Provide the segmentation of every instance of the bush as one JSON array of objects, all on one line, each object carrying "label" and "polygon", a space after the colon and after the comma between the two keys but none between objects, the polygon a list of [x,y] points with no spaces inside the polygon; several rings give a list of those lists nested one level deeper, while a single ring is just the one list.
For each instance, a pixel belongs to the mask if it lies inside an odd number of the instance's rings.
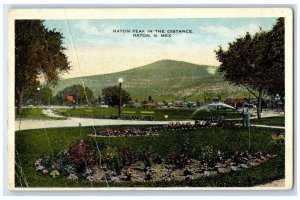
[{"label": "bush", "polygon": [[119,173],[122,167],[122,160],[121,156],[119,152],[116,148],[107,147],[107,148],[102,151],[100,156],[101,162],[102,162],[106,163],[107,167],[112,170],[114,170],[118,173]]},{"label": "bush", "polygon": [[206,163],[209,167],[211,167],[215,166],[216,159],[215,158],[215,154],[213,148],[210,146],[203,146],[201,149],[201,154],[199,158],[202,163]]},{"label": "bush", "polygon": [[81,140],[72,146],[70,151],[71,159],[73,163],[79,171],[81,171],[85,169],[85,168],[94,164],[95,163],[96,153],[93,143],[87,140]]},{"label": "bush", "polygon": [[126,149],[123,149],[122,154],[123,165],[128,166],[132,165],[133,164],[137,161],[137,157],[132,149],[128,148],[124,148]]},{"label": "bush", "polygon": [[174,148],[171,148],[168,152],[166,156],[166,162],[169,164],[173,164],[180,168],[182,168],[186,166],[186,164],[188,164],[190,160],[190,144],[188,140],[186,141],[185,141],[180,152],[180,154],[178,154]]},{"label": "bush", "polygon": [[155,160],[155,153],[150,149],[152,148],[148,147],[146,149],[141,152],[139,152],[137,157],[139,158],[137,159],[145,164],[145,167],[151,167]]}]

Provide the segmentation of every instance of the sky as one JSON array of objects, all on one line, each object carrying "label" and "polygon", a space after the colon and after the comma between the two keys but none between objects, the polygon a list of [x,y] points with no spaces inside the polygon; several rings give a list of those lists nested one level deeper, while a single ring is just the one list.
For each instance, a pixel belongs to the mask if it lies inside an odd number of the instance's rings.
[{"label": "sky", "polygon": [[[247,31],[253,34],[261,30],[260,28],[265,31],[270,30],[276,22],[276,18],[198,18],[196,19],[102,19],[90,20],[86,19],[82,20],[45,20],[45,26],[49,29],[55,29],[64,35],[63,44],[67,49],[65,53],[71,63],[72,69],[69,73],[61,74],[62,78],[67,78],[100,74],[104,74],[127,70],[155,62],[159,60],[168,59],[189,62],[197,64],[218,66],[219,64],[215,57],[214,50],[221,46],[226,48],[229,42],[233,41],[240,36],[244,36]],[[169,30],[189,30],[193,33],[172,33],[170,37],[161,37],[159,32],[155,38],[154,35],[156,30],[164,30],[165,34]],[[138,30],[146,32],[151,29],[150,37],[133,37],[133,34],[139,34]],[[125,30],[126,33],[120,32],[114,32],[114,30]]]}]

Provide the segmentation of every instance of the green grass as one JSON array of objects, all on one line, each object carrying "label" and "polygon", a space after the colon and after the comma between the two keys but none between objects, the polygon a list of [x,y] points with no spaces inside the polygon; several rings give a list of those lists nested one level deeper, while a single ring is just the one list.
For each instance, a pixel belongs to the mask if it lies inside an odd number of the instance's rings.
[{"label": "green grass", "polygon": [[[68,182],[66,178],[60,177],[53,178],[41,175],[35,171],[34,163],[37,159],[64,149],[69,149],[72,144],[81,139],[87,139],[98,143],[99,146],[108,146],[115,147],[120,150],[129,147],[136,151],[142,151],[147,148],[150,148],[154,154],[158,154],[164,156],[170,148],[180,149],[184,141],[189,140],[191,145],[191,157],[197,159],[201,152],[202,146],[209,146],[215,150],[220,149],[225,152],[232,153],[238,150],[244,150],[248,149],[248,131],[241,129],[237,131],[227,130],[219,128],[207,128],[195,130],[178,131],[162,132],[159,136],[149,137],[106,138],[94,138],[87,135],[93,131],[93,127],[83,127],[79,128],[57,128],[17,131],[15,144],[16,146],[16,163],[22,167],[23,175],[20,175],[20,168],[16,165],[16,170],[22,180],[16,179],[16,186],[21,188],[21,182],[24,187],[24,176],[30,187],[91,187],[92,185],[85,181]],[[236,187],[251,186],[264,183],[284,177],[285,166],[284,165],[284,145],[277,145],[272,142],[271,135],[273,130],[261,128],[253,128],[251,131],[251,145],[250,152],[255,152],[260,150],[266,153],[277,154],[277,157],[256,167],[251,168],[246,170],[189,181],[184,181],[133,183],[110,183],[110,186],[121,187],[158,187],[181,186],[203,187],[228,186]],[[92,186],[106,187],[106,183],[96,183]]]},{"label": "green grass", "polygon": [[[176,109],[172,108],[167,108],[145,109],[125,108],[124,107],[122,116],[126,118],[127,117],[132,117],[151,116],[153,120],[165,120],[165,115],[168,115],[168,119],[173,120],[187,120],[192,118],[192,115],[195,110],[196,109],[184,109],[180,108]],[[94,107],[92,108],[85,108],[63,109],[58,109],[57,112],[65,116],[75,117],[92,118],[117,118],[118,114],[118,108],[111,107],[107,108]]]},{"label": "green grass", "polygon": [[232,119],[241,118],[241,113],[239,112],[231,111],[213,110],[209,111],[205,110],[202,110],[195,112],[192,116],[193,119],[203,120],[218,119],[223,118],[228,119]]},{"label": "green grass", "polygon": [[268,125],[273,126],[285,126],[285,116],[276,116],[272,117],[268,117],[259,119],[251,119],[251,123],[256,124]]},{"label": "green grass", "polygon": [[63,118],[53,117],[47,116],[42,113],[42,108],[23,108],[21,114],[16,114],[16,119],[21,119],[19,118],[24,119],[61,119]]}]

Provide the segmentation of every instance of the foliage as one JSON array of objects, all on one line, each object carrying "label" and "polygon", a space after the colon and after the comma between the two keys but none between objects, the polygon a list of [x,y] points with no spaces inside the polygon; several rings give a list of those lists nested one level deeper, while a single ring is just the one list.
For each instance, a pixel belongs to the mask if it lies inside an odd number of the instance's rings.
[{"label": "foliage", "polygon": [[278,18],[277,23],[272,30],[267,32],[263,31],[259,32],[252,36],[248,33],[243,37],[237,39],[229,44],[229,48],[225,50],[220,46],[218,50],[215,51],[217,58],[221,63],[219,70],[224,76],[225,79],[234,84],[246,87],[259,101],[257,111],[259,119],[260,117],[262,96],[264,91],[284,91],[284,22],[284,18]]},{"label": "foliage", "polygon": [[63,46],[63,35],[55,30],[49,30],[43,25],[43,21],[39,20],[16,20],[15,25],[15,90],[17,106],[17,112],[20,113],[24,98],[25,92],[29,87],[39,84],[39,76],[43,77],[47,83],[56,83],[59,77],[59,73],[68,71],[70,68],[67,58],[64,52],[66,50]]},{"label": "foliage", "polygon": [[[107,87],[102,89],[102,94],[104,97],[105,102],[110,106],[115,106],[119,105],[119,93],[120,88],[117,86],[109,86]],[[127,104],[131,99],[130,94],[127,92],[122,88],[121,90],[122,104]]]},{"label": "foliage", "polygon": [[107,148],[101,151],[100,156],[100,160],[101,164],[102,162],[106,164],[109,169],[114,170],[118,173],[122,167],[122,159],[119,151],[114,147],[110,147],[108,146]]},{"label": "foliage", "polygon": [[151,167],[154,162],[155,158],[154,157],[155,153],[153,151],[150,147],[147,147],[146,150],[143,151],[143,161],[146,167]]},{"label": "foliage", "polygon": [[53,94],[52,90],[47,86],[45,86],[41,88],[40,93],[40,98],[41,104],[46,105],[50,105]]},{"label": "foliage", "polygon": [[202,163],[207,162],[208,166],[214,166],[215,162],[214,151],[212,147],[210,146],[206,146],[206,145],[202,147],[201,148],[201,155],[200,153],[199,158]]},{"label": "foliage", "polygon": [[137,157],[134,151],[130,148],[126,148],[122,150],[122,155],[123,165],[128,166],[132,165],[134,163],[137,161]]},{"label": "foliage", "polygon": [[55,101],[60,104],[69,103],[67,104],[73,105],[73,102],[68,102],[66,98],[66,95],[74,95],[75,97],[75,105],[90,105],[94,103],[95,98],[92,91],[91,92],[90,88],[86,87],[83,86],[78,84],[79,85],[74,85],[67,87],[60,91],[59,91],[55,97]]},{"label": "foliage", "polygon": [[180,157],[179,165],[177,165],[181,168],[185,167],[190,161],[190,143],[187,139],[183,144],[181,151],[181,152],[179,159]]},{"label": "foliage", "polygon": [[[38,84],[34,84],[29,86],[24,90],[24,105],[50,105],[53,94],[52,90],[46,85],[42,86],[41,86]],[[37,88],[40,88],[40,90],[37,90]]]},{"label": "foliage", "polygon": [[82,170],[89,166],[90,166],[95,163],[96,159],[96,152],[93,143],[87,140],[81,140],[75,144],[71,147],[70,153],[72,161],[76,166],[78,170]]},{"label": "foliage", "polygon": [[[32,164],[39,158],[70,147],[80,139],[89,140],[95,140],[106,146],[114,148],[121,152],[124,148],[130,148],[135,152],[144,149],[150,148],[154,155],[160,155],[165,158],[168,150],[173,146],[179,152],[187,138],[190,140],[191,159],[199,159],[203,152],[202,147],[209,146],[213,151],[214,156],[219,149],[228,154],[233,154],[238,150],[244,150],[248,148],[248,130],[241,129],[237,132],[229,129],[224,129],[216,127],[214,131],[210,128],[206,128],[194,130],[189,130],[164,132],[157,137],[97,138],[91,139],[88,135],[95,129],[92,127],[80,127],[81,133],[78,127],[68,128],[59,128],[43,129],[25,130],[16,132],[16,173],[20,176],[16,178],[16,186],[19,187],[25,182],[22,173],[26,174],[26,179],[30,187],[91,187],[90,183],[85,182],[66,182],[62,177],[53,178],[41,176],[37,176]],[[259,150],[279,155],[276,158],[260,165],[243,171],[239,171],[228,174],[223,174],[190,181],[183,181],[136,183],[111,183],[110,187],[139,187],[143,186],[154,187],[162,186],[167,187],[173,186],[210,187],[218,186],[222,187],[235,186],[251,186],[272,181],[277,179],[284,178],[285,168],[285,145],[274,145],[273,140],[271,136],[277,129],[253,128],[251,131],[251,147],[249,152],[255,152]],[[106,187],[106,183],[95,183],[93,186]],[[123,128],[131,126],[118,126],[115,128]],[[110,127],[95,127],[106,129]],[[23,167],[21,172],[18,166]],[[145,127],[143,126],[134,126],[137,127]]]},{"label": "foliage", "polygon": [[190,159],[190,144],[188,140],[186,140],[183,144],[181,148],[182,148],[179,154],[176,150],[173,146],[171,149],[170,148],[166,156],[166,163],[175,165],[180,168],[182,168],[186,166],[189,163]]},{"label": "foliage", "polygon": [[166,163],[170,164],[174,164],[174,165],[178,164],[179,160],[178,159],[178,153],[177,153],[175,148],[173,147],[169,149],[166,156]]},{"label": "foliage", "polygon": [[273,133],[272,136],[273,142],[276,144],[284,144],[285,140],[285,136],[284,133]]}]

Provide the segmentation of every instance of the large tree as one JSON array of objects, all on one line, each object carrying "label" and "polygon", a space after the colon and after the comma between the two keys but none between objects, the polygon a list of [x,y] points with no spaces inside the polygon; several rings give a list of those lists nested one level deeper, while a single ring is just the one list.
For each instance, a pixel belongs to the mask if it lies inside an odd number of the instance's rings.
[{"label": "large tree", "polygon": [[243,37],[241,37],[230,43],[228,49],[224,50],[221,46],[215,51],[217,58],[220,62],[219,71],[223,74],[225,79],[234,84],[243,86],[258,99],[257,114],[259,119],[261,116],[261,109],[262,99],[264,92],[280,92],[283,97],[284,95],[284,18],[279,18],[271,31],[261,31],[252,36],[248,33]]},{"label": "large tree", "polygon": [[[103,89],[102,90],[102,94],[104,97],[105,102],[110,106],[115,106],[119,104],[119,87],[117,86],[109,86]],[[122,102],[123,104],[127,104],[131,99],[130,94],[123,89],[121,90]]]},{"label": "large tree", "polygon": [[42,20],[16,20],[15,23],[15,89],[17,108],[17,112],[21,114],[21,110],[24,98],[24,94],[27,89],[35,85],[39,84],[40,80],[45,79],[46,83],[53,84],[59,79],[59,74],[67,71],[71,68],[64,52],[66,49],[63,45],[63,35],[55,30],[48,30],[44,25]]}]

